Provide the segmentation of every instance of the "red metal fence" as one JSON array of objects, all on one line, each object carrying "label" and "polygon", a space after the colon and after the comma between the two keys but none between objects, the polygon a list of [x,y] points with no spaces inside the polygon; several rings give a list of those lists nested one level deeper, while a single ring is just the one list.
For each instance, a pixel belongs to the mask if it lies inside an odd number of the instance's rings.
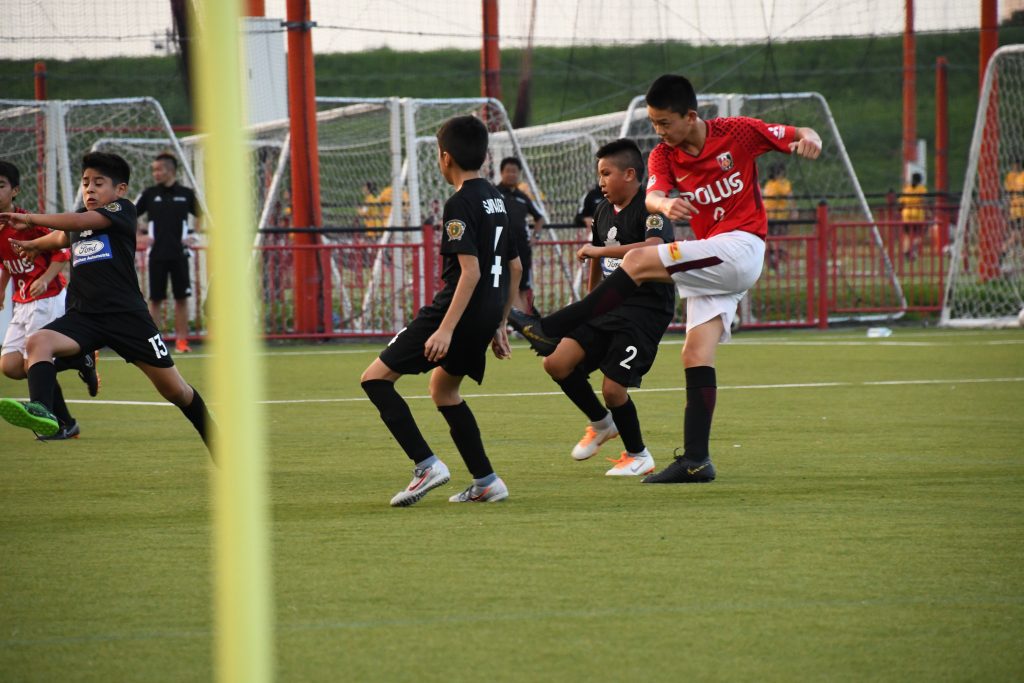
[{"label": "red metal fence", "polygon": [[[829,321],[893,317],[905,311],[926,313],[941,310],[944,275],[948,266],[948,212],[930,209],[924,222],[903,222],[880,210],[883,219],[873,223],[831,217],[823,204],[814,220],[790,221],[775,226],[768,240],[763,275],[740,306],[740,326],[747,328],[798,327],[826,327]],[[262,330],[267,339],[369,337],[392,336],[412,319],[419,307],[430,301],[439,287],[441,265],[435,228],[427,225],[420,231],[397,232],[393,242],[381,243],[356,230],[326,232],[323,245],[296,245],[285,231],[265,236],[264,244],[254,250],[254,271],[263,293]],[[565,239],[539,239],[533,246],[535,302],[544,313],[561,307],[585,292],[587,277],[574,253],[587,240],[584,230],[564,229]],[[318,322],[316,332],[295,332],[295,256],[300,252],[311,252],[316,263],[315,282]],[[203,337],[206,328],[204,302],[209,286],[242,286],[207,277],[204,250],[192,250],[193,294],[189,307],[194,339]],[[685,308],[680,301],[673,329],[683,329]],[[905,309],[889,272],[894,271],[907,302]],[[145,258],[139,257],[140,280],[146,293]]]}]

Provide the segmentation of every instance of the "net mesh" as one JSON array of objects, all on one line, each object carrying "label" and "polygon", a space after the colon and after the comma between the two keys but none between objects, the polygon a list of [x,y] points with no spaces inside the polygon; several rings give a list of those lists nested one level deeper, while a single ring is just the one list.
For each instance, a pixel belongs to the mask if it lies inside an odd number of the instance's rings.
[{"label": "net mesh", "polygon": [[1024,46],[1001,47],[990,61],[972,142],[962,205],[952,249],[942,323],[951,326],[1003,326],[1020,325],[1019,314],[1024,308],[1024,157]]}]

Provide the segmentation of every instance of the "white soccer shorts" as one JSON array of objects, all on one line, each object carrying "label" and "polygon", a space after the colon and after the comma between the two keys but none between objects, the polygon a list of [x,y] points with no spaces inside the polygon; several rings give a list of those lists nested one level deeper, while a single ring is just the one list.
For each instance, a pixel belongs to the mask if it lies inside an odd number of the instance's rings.
[{"label": "white soccer shorts", "polygon": [[732,231],[701,240],[680,241],[658,245],[658,251],[662,263],[671,276],[680,297],[685,298],[687,307],[686,326],[687,331],[720,315],[725,327],[719,342],[725,343],[731,339],[731,328],[739,302],[760,276],[764,264],[765,242],[759,236],[743,231]]},{"label": "white soccer shorts", "polygon": [[26,348],[27,337],[51,322],[65,313],[65,306],[66,290],[62,289],[58,295],[25,303],[13,303],[14,311],[5,334],[0,355],[17,352],[21,353],[23,357],[27,357]]}]

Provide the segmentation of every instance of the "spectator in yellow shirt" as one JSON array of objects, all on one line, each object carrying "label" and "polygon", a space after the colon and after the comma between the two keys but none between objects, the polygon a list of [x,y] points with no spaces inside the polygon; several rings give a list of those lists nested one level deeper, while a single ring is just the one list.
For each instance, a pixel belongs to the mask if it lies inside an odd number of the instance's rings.
[{"label": "spectator in yellow shirt", "polygon": [[911,178],[911,182],[903,187],[899,201],[901,209],[901,219],[904,224],[902,230],[900,247],[904,257],[910,261],[915,260],[925,230],[926,210],[925,204],[927,189],[923,182],[923,177],[921,173],[914,173]]},{"label": "spectator in yellow shirt", "polygon": [[[791,183],[786,176],[786,167],[782,164],[773,164],[769,171],[769,176],[762,191],[768,222],[768,237],[788,234],[788,226],[783,222],[796,218],[796,212]],[[780,263],[786,260],[787,255],[784,248],[775,244],[769,238],[767,248],[769,270],[776,271]]]}]

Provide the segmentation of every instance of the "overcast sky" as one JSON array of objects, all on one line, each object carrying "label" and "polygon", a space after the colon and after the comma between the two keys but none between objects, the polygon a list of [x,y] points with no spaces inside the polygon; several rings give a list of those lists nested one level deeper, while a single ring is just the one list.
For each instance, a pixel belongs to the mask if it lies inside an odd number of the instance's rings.
[{"label": "overcast sky", "polygon": [[[891,34],[902,32],[904,3],[897,0],[613,0],[537,0],[536,44],[559,45],[677,40],[710,44],[739,41],[785,40],[809,37]],[[0,0],[0,58],[65,59],[93,56],[164,54],[168,47],[164,38],[171,21],[167,0],[105,0],[95,3],[79,3],[66,0]],[[426,50],[441,47],[480,49],[481,0],[312,0],[313,18],[319,26],[314,33],[314,49],[318,52],[359,51],[382,46],[403,50]],[[915,0],[915,25],[919,32],[978,27],[981,0]],[[499,0],[501,43],[504,48],[522,46],[528,31],[531,0]],[[266,0],[267,17],[284,17],[286,0]],[[1001,16],[1024,7],[1024,0],[1001,0]]]}]

